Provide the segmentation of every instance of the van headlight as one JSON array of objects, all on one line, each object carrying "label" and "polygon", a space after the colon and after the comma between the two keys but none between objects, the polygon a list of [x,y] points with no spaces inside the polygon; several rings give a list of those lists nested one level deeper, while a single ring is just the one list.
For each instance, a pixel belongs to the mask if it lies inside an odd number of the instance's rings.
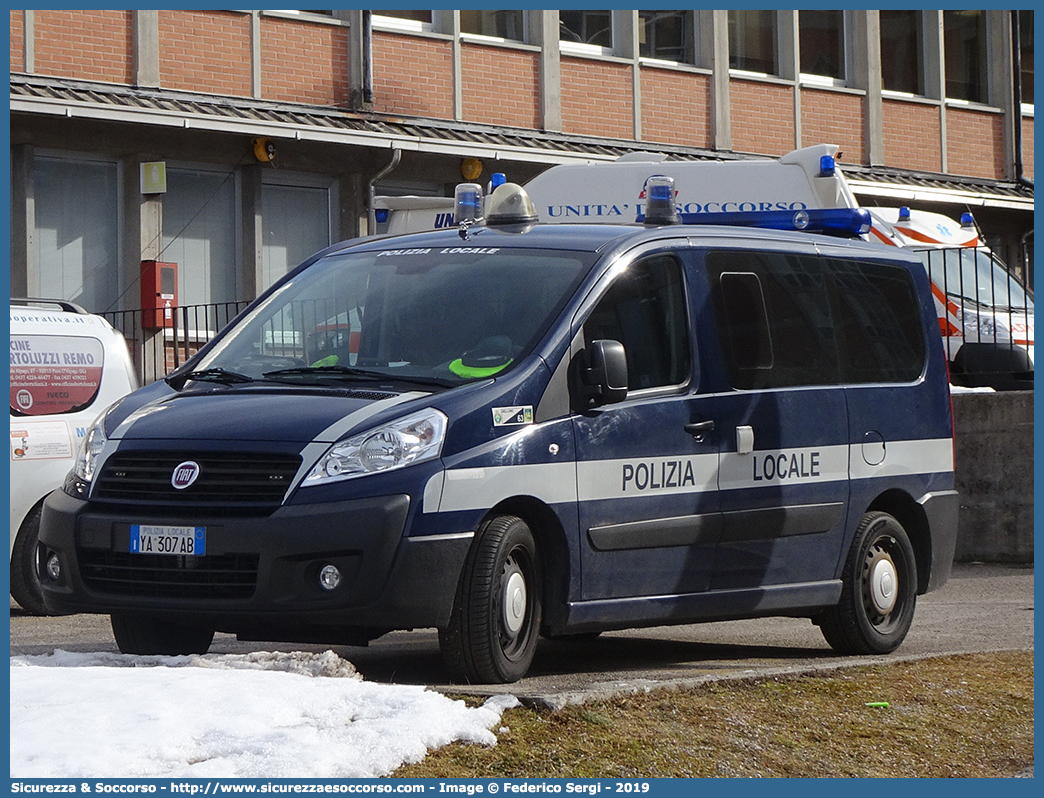
[{"label": "van headlight", "polygon": [[120,402],[118,401],[102,412],[88,428],[81,442],[71,470],[63,486],[66,492],[78,498],[85,498],[89,491],[89,487],[95,475],[101,454],[108,439],[105,433],[105,421],[108,415]]},{"label": "van headlight", "polygon": [[334,444],[318,461],[301,484],[306,486],[353,478],[392,470],[439,457],[445,436],[448,419],[441,411],[430,408]]}]

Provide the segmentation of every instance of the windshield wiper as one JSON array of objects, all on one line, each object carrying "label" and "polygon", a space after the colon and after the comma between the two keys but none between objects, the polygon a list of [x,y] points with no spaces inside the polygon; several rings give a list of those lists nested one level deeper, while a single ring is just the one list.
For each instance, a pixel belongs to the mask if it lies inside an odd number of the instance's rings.
[{"label": "windshield wiper", "polygon": [[290,378],[299,377],[331,378],[349,380],[377,381],[390,383],[401,382],[426,386],[445,387],[453,387],[456,383],[447,379],[408,375],[401,375],[368,369],[345,366],[331,365],[332,366],[298,367],[266,372],[262,376],[268,379]]},{"label": "windshield wiper", "polygon": [[183,375],[172,375],[165,378],[166,382],[176,390],[180,390],[187,381],[210,381],[228,385],[254,382],[254,379],[246,375],[220,368],[210,368],[190,372]]},{"label": "windshield wiper", "polygon": [[994,306],[978,299],[960,294],[959,293],[947,292],[946,296],[951,298],[960,300],[963,302],[968,302],[983,308],[993,308]]}]

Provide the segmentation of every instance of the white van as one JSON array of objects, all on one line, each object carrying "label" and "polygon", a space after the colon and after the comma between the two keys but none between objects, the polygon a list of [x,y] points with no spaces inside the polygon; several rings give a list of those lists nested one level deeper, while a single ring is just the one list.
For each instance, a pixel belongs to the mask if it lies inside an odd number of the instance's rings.
[{"label": "white van", "polygon": [[45,613],[34,563],[43,501],[46,495],[63,484],[84,433],[101,410],[139,386],[125,340],[106,320],[70,302],[56,300],[10,299],[10,541],[11,595],[26,612],[40,615]]}]

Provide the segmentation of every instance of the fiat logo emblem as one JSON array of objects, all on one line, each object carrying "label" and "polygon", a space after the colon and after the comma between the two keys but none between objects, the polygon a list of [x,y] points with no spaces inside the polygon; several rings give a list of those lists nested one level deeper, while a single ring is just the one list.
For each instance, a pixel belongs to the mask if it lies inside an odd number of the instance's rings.
[{"label": "fiat logo emblem", "polygon": [[176,466],[172,474],[171,481],[172,486],[177,490],[182,490],[187,488],[193,484],[197,479],[200,473],[200,468],[197,462],[191,461],[185,461]]}]

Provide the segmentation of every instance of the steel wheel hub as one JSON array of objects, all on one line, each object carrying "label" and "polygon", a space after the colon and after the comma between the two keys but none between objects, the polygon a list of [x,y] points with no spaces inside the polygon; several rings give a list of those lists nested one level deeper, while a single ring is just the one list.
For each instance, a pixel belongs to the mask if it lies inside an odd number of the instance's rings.
[{"label": "steel wheel hub", "polygon": [[898,594],[898,574],[894,563],[887,554],[883,554],[871,565],[870,578],[870,596],[876,610],[882,615],[888,615],[896,605]]},{"label": "steel wheel hub", "polygon": [[527,600],[527,591],[525,579],[520,571],[513,568],[506,577],[503,598],[503,619],[505,627],[511,636],[517,635],[522,628],[526,616]]}]

